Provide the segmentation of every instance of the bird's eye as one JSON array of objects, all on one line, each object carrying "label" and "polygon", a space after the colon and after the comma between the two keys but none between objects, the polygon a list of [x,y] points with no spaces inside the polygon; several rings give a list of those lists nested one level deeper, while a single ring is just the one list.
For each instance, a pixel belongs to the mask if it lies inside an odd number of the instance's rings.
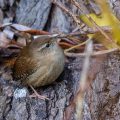
[{"label": "bird's eye", "polygon": [[46,46],[47,48],[50,47],[50,43],[46,43]]},{"label": "bird's eye", "polygon": [[49,48],[50,47],[50,43],[46,43],[42,45],[38,48],[37,52],[38,51],[40,51],[46,49],[44,48]]}]

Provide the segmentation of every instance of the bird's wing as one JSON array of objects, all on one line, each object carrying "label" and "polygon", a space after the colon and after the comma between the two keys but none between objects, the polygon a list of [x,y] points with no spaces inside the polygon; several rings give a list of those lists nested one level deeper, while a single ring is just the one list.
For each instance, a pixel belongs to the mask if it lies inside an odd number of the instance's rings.
[{"label": "bird's wing", "polygon": [[27,57],[22,57],[24,56],[20,57],[16,60],[13,70],[13,76],[14,80],[19,81],[17,80],[24,81],[25,80],[32,74],[36,71],[37,67],[36,63],[38,63],[34,61],[34,60]]}]

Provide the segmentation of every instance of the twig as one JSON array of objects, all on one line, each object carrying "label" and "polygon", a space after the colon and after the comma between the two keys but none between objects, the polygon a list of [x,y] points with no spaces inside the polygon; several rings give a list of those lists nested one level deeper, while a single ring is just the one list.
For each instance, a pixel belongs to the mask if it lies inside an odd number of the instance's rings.
[{"label": "twig", "polygon": [[76,7],[83,13],[81,14],[86,14],[82,8],[81,10],[80,4],[75,0],[71,0]]},{"label": "twig", "polygon": [[73,46],[63,51],[66,52],[71,51],[72,50],[83,45],[87,43],[89,39],[87,40],[86,41]]},{"label": "twig", "polygon": [[[38,38],[39,36],[39,38],[42,37],[47,37],[50,38],[48,37],[56,38],[54,37],[59,38],[64,38],[68,37],[66,38],[70,37],[83,35],[92,34],[99,32],[99,31],[100,30],[96,29],[89,28],[88,30],[84,31],[75,32],[66,34],[64,33],[60,34],[56,34],[44,35],[40,35],[34,36],[34,39]],[[107,27],[100,27],[101,29],[107,32],[110,32],[111,30],[111,28],[106,26]]]},{"label": "twig", "polygon": [[51,1],[65,12],[71,16],[77,25],[77,26],[81,27],[79,26],[80,24],[80,20],[78,20],[77,15],[74,14],[69,10],[62,4],[59,2],[55,0],[53,0]]},{"label": "twig", "polygon": [[[114,49],[104,50],[96,52],[93,52],[91,56],[95,56],[107,54],[115,51],[120,50],[117,48],[112,48]],[[70,52],[65,52],[65,55],[69,57],[73,57],[84,56],[82,57],[86,56],[86,53],[70,53],[72,52],[68,53]]]},{"label": "twig", "polygon": [[83,109],[83,103],[85,90],[86,90],[87,79],[90,63],[90,56],[92,55],[93,49],[93,44],[91,40],[89,40],[86,45],[86,49],[85,52],[86,54],[84,62],[83,67],[81,74],[81,79],[80,80],[78,92],[76,98],[75,96],[76,110],[76,117],[77,119],[75,120],[81,120],[82,116],[81,118],[81,114]]},{"label": "twig", "polygon": [[[101,29],[101,27],[99,27],[93,19],[87,14],[82,10],[79,4],[76,0],[72,0],[73,4],[84,14],[93,25],[104,37],[109,41],[107,42],[112,42],[110,43],[114,45],[114,47],[118,47],[118,46],[115,42],[115,41],[110,38],[104,31],[104,30]],[[79,28],[81,28],[80,25],[80,19],[77,18],[77,15],[74,15],[71,11],[64,7],[65,6],[60,3],[56,2],[56,0],[52,0],[54,1],[52,2],[64,11],[71,16],[76,23]]]},{"label": "twig", "polygon": [[81,74],[81,79],[79,84],[77,93],[75,97],[70,104],[66,109],[64,115],[64,120],[70,120],[72,113],[76,107],[76,114],[77,112],[76,116],[77,114],[76,118],[78,118],[75,120],[80,120],[81,116],[81,114],[83,106],[82,104],[83,104],[84,93],[86,88],[87,76],[89,67],[90,57],[92,53],[93,49],[93,44],[91,40],[89,40],[88,42],[87,40],[86,48],[85,53],[86,51],[86,55],[83,67],[83,70]]},{"label": "twig", "polygon": [[114,41],[101,29],[91,17],[87,14],[85,14],[85,13],[81,8],[79,4],[76,0],[72,0],[73,4],[79,9],[80,9],[83,14],[90,20],[88,21],[92,21],[91,22],[95,28],[99,30],[102,35],[104,35],[104,37],[109,41],[107,42],[112,42],[110,43],[114,44],[115,47],[119,47],[118,46],[115,42],[116,41]]}]

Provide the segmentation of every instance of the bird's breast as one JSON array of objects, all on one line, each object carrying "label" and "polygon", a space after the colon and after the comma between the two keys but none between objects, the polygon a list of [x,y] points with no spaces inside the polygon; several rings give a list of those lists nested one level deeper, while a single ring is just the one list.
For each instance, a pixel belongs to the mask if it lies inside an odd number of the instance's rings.
[{"label": "bird's breast", "polygon": [[44,56],[44,60],[40,60],[39,62],[39,66],[37,70],[31,75],[29,77],[28,83],[26,84],[29,84],[35,87],[37,87],[47,85],[51,83],[57,79],[58,77],[62,72],[64,68],[64,54],[62,53],[58,54],[53,52],[51,56],[51,53],[49,57],[49,55],[45,57]]}]

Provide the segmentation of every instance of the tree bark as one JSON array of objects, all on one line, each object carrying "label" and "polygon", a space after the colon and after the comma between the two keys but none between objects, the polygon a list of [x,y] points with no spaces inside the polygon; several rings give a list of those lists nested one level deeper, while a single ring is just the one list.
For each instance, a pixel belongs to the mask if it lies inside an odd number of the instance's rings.
[{"label": "tree bark", "polygon": [[[56,82],[48,86],[42,87],[37,89],[38,93],[46,96],[51,100],[45,100],[45,101],[35,98],[29,98],[29,94],[33,92],[28,88],[15,86],[12,81],[13,81],[12,74],[12,70],[10,67],[6,67],[4,64],[0,63],[0,94],[1,92],[0,101],[0,120],[63,120],[64,112],[67,106],[69,106],[70,102],[73,98],[77,90],[78,85],[83,65],[84,57],[78,57],[76,58],[68,58],[68,62],[66,63],[64,71],[61,75],[56,81]],[[119,52],[109,54],[100,64],[101,68],[97,73],[93,83],[90,88],[88,88],[85,94],[84,106],[83,117],[84,120],[120,120],[120,105],[119,101],[120,93],[120,69],[119,71],[120,65]],[[64,12],[56,6],[52,4],[50,0],[0,0],[0,16],[4,16],[0,20],[1,24],[5,22],[16,22],[33,28],[38,29],[46,30],[50,32],[64,32],[69,33],[75,29],[75,24],[70,16]],[[93,12],[99,13],[99,7],[95,4],[93,0],[91,0],[89,5],[86,5],[84,1],[80,0],[77,0],[81,5],[84,10],[88,13],[91,12],[89,8],[93,7]],[[81,15],[81,12],[68,0],[61,0],[64,5],[68,8],[75,14]],[[118,0],[114,1],[110,0],[110,4],[119,19],[119,11],[118,3],[120,4]],[[91,70],[93,66],[95,68],[95,64],[99,64],[96,58],[91,58]],[[72,120],[75,120],[74,115],[73,116]]]}]

